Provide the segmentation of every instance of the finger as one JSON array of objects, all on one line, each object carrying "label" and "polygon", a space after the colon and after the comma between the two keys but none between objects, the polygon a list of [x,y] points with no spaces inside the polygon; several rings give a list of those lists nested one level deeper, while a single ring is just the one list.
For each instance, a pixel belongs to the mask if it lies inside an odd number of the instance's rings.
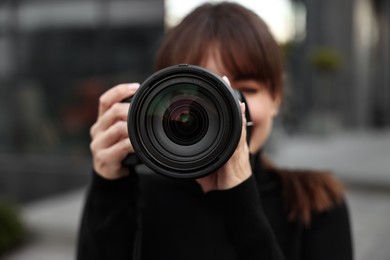
[{"label": "finger", "polygon": [[120,102],[124,99],[133,95],[139,87],[141,85],[138,83],[131,83],[129,84],[120,84],[108,90],[104,93],[102,95],[99,100],[99,110],[98,115],[100,116],[106,112],[113,104]]},{"label": "finger", "polygon": [[132,147],[128,138],[123,138],[123,139],[111,146],[101,150],[97,153],[96,159],[98,160],[101,165],[112,165],[112,167],[119,168],[121,167],[121,164],[128,154],[133,152],[133,151]]},{"label": "finger", "polygon": [[118,121],[127,121],[127,118],[130,104],[128,103],[116,103],[110,107],[103,115],[99,117],[97,122],[92,126],[90,133],[92,138],[94,138],[97,133],[107,130],[113,124]]},{"label": "finger", "polygon": [[242,119],[242,126],[243,130],[245,130],[244,132],[246,133],[247,120],[246,117],[246,103],[242,102],[240,102],[241,115]]},{"label": "finger", "polygon": [[127,175],[128,173],[127,169],[122,165],[122,162],[131,151],[129,139],[125,138],[118,142],[112,146],[106,149],[100,150],[94,156],[94,169],[99,173],[106,178],[111,179],[116,179],[123,176]]},{"label": "finger", "polygon": [[123,138],[123,139],[116,143],[112,146],[109,148],[114,159],[115,158],[117,159],[115,160],[122,162],[126,157],[129,153],[133,153],[134,151],[129,139],[127,138]]},{"label": "finger", "polygon": [[243,140],[246,144],[246,140],[247,130],[246,132],[247,122],[245,113],[246,109],[246,104],[244,102],[240,102],[240,106],[242,119],[242,129],[240,142],[243,142]]},{"label": "finger", "polygon": [[128,140],[127,122],[123,121],[117,121],[116,123],[112,125],[105,131],[96,136],[91,143],[91,150],[95,151],[98,150],[107,148],[113,145],[119,141],[125,138],[127,138]]}]

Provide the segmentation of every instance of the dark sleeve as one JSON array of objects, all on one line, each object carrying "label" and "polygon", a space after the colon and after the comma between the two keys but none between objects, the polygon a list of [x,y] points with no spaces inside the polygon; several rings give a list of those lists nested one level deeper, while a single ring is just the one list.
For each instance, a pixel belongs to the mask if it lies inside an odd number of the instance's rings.
[{"label": "dark sleeve", "polygon": [[330,210],[326,212],[315,214],[313,217],[309,227],[305,232],[304,238],[303,259],[306,260],[312,259],[321,260],[326,260],[330,259],[335,260],[353,260],[351,230],[348,210],[345,201]]},{"label": "dark sleeve", "polygon": [[262,208],[260,197],[255,179],[252,175],[251,177],[239,185],[231,189],[223,191],[214,191],[207,194],[220,210],[224,219],[230,239],[237,252],[237,259],[247,260],[254,259],[280,260],[284,259],[283,255],[270,225]]},{"label": "dark sleeve", "polygon": [[135,187],[136,189],[136,174],[131,174],[126,177],[116,180],[107,180],[101,177],[97,174],[93,173],[92,181],[89,188],[82,216],[78,239],[77,250],[77,260],[131,259],[136,226]]}]

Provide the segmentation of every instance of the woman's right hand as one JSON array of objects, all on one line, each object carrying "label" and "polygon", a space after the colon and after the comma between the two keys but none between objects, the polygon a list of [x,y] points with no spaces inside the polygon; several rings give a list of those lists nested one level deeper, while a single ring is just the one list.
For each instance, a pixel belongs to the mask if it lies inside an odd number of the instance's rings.
[{"label": "woman's right hand", "polygon": [[120,84],[106,91],[99,99],[99,107],[97,120],[90,129],[90,134],[92,139],[90,145],[90,149],[92,153],[94,171],[104,178],[114,180],[128,175],[128,168],[123,166],[122,163],[123,159],[130,153],[134,152],[133,148],[128,137],[127,124],[127,117],[130,104],[122,102],[121,101],[133,95],[139,87],[139,83],[133,83],[129,84]]}]

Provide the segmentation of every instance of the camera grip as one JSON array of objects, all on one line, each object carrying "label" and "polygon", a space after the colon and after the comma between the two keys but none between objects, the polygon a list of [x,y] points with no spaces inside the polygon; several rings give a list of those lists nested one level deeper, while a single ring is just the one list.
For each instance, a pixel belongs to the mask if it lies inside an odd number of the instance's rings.
[{"label": "camera grip", "polygon": [[130,155],[129,153],[123,161],[122,160],[122,165],[128,167],[133,167],[142,163],[138,156],[134,153],[130,153]]}]

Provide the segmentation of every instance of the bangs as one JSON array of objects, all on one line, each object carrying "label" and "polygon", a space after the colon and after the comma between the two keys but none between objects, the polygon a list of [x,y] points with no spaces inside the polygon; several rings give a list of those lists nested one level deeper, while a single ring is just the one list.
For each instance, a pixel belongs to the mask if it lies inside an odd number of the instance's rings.
[{"label": "bangs", "polygon": [[[237,13],[231,13],[225,19],[221,18],[215,28],[215,40],[216,46],[215,50],[219,52],[219,56],[222,63],[227,72],[235,80],[254,80],[264,84],[271,94],[275,97],[282,94],[282,80],[283,70],[280,46],[276,43],[267,26],[258,16],[253,13],[250,15],[244,16]],[[240,30],[236,30],[237,26]]]},{"label": "bangs", "polygon": [[241,43],[237,43],[233,41],[225,41],[223,44],[220,39],[218,42],[219,47],[217,47],[218,55],[222,64],[226,71],[230,76],[234,80],[248,80],[246,79],[255,80],[264,83],[266,83],[270,81],[267,70],[267,65],[263,61],[263,57],[259,57],[258,53],[253,52],[253,48],[246,46]]}]

